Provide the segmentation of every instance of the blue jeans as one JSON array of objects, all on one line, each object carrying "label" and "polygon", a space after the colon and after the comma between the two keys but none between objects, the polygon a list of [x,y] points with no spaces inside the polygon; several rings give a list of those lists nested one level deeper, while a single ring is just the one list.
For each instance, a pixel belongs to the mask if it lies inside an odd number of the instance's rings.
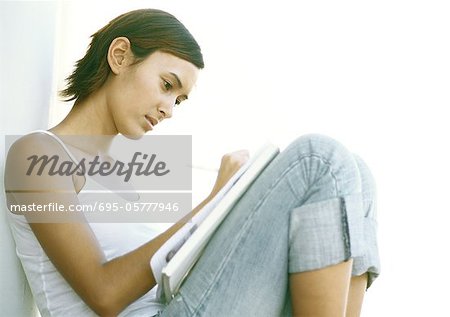
[{"label": "blue jeans", "polygon": [[268,166],[239,201],[221,225],[210,241],[201,257],[180,289],[179,293],[159,315],[167,316],[291,316],[291,307],[288,281],[289,273],[320,269],[353,258],[353,276],[368,272],[370,285],[379,273],[379,263],[376,239],[375,190],[373,179],[368,169],[361,159],[351,153],[337,141],[323,135],[306,135],[297,139]]}]

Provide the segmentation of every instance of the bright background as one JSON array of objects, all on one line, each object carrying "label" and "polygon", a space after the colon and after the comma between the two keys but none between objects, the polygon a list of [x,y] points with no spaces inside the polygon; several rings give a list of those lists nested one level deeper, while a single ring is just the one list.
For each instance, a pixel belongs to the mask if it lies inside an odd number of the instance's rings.
[{"label": "bright background", "polygon": [[450,282],[446,269],[450,264],[447,244],[450,240],[448,194],[450,174],[450,153],[445,135],[450,135],[447,110],[450,102],[450,6],[447,1],[301,1],[176,1],[95,1],[59,2],[57,6],[52,83],[48,126],[56,124],[70,110],[70,105],[57,101],[56,90],[61,89],[75,62],[84,55],[90,35],[117,15],[136,8],[151,7],[169,11],[184,23],[201,45],[206,65],[188,101],[175,110],[174,118],[158,125],[156,134],[192,134],[194,144],[194,164],[199,167],[194,172],[194,202],[207,194],[216,176],[210,169],[217,168],[223,153],[242,148],[254,149],[267,140],[284,147],[297,136],[310,132],[327,134],[337,139],[364,158],[376,178],[378,190],[379,239],[383,273],[366,295],[362,316],[450,316],[446,287]]}]

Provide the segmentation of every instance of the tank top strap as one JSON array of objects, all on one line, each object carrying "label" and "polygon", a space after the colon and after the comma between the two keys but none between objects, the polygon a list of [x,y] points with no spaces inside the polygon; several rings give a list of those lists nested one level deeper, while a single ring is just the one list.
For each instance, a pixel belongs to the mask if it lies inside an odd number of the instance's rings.
[{"label": "tank top strap", "polygon": [[29,133],[44,133],[50,136],[56,140],[63,148],[69,156],[74,163],[77,164],[79,163],[77,159],[71,152],[63,141],[57,136],[53,133],[49,131],[45,130],[35,130]]},{"label": "tank top strap", "polygon": [[[119,196],[129,201],[136,201],[140,199],[140,195],[136,192],[134,187],[130,184],[131,187],[127,188],[125,193],[118,188],[114,189],[107,188],[104,184],[101,184],[96,180],[91,177],[86,173],[84,176],[86,180],[85,184],[79,194],[91,191],[95,192],[99,190],[103,191],[105,189],[112,193],[114,193]],[[29,133],[44,133],[50,136],[56,140],[64,149],[74,163],[78,165],[79,161],[76,158],[71,152],[66,145],[58,136],[51,132],[46,130],[35,130]]]}]

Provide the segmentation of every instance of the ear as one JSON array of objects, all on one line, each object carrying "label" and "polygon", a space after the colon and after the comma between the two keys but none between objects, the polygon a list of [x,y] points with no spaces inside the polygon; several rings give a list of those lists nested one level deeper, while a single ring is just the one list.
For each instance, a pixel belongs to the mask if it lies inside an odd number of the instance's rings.
[{"label": "ear", "polygon": [[131,44],[128,38],[124,37],[118,37],[113,40],[110,45],[108,52],[107,59],[110,67],[113,73],[117,75],[123,68],[131,63],[130,59],[133,55],[131,51]]}]

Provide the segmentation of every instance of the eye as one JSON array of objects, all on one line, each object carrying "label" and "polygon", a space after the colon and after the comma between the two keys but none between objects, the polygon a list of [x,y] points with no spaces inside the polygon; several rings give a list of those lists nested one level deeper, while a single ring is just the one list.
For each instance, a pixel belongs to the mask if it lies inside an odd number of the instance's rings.
[{"label": "eye", "polygon": [[173,85],[168,81],[163,79],[164,90],[165,89],[167,91],[171,90],[173,87]]}]

